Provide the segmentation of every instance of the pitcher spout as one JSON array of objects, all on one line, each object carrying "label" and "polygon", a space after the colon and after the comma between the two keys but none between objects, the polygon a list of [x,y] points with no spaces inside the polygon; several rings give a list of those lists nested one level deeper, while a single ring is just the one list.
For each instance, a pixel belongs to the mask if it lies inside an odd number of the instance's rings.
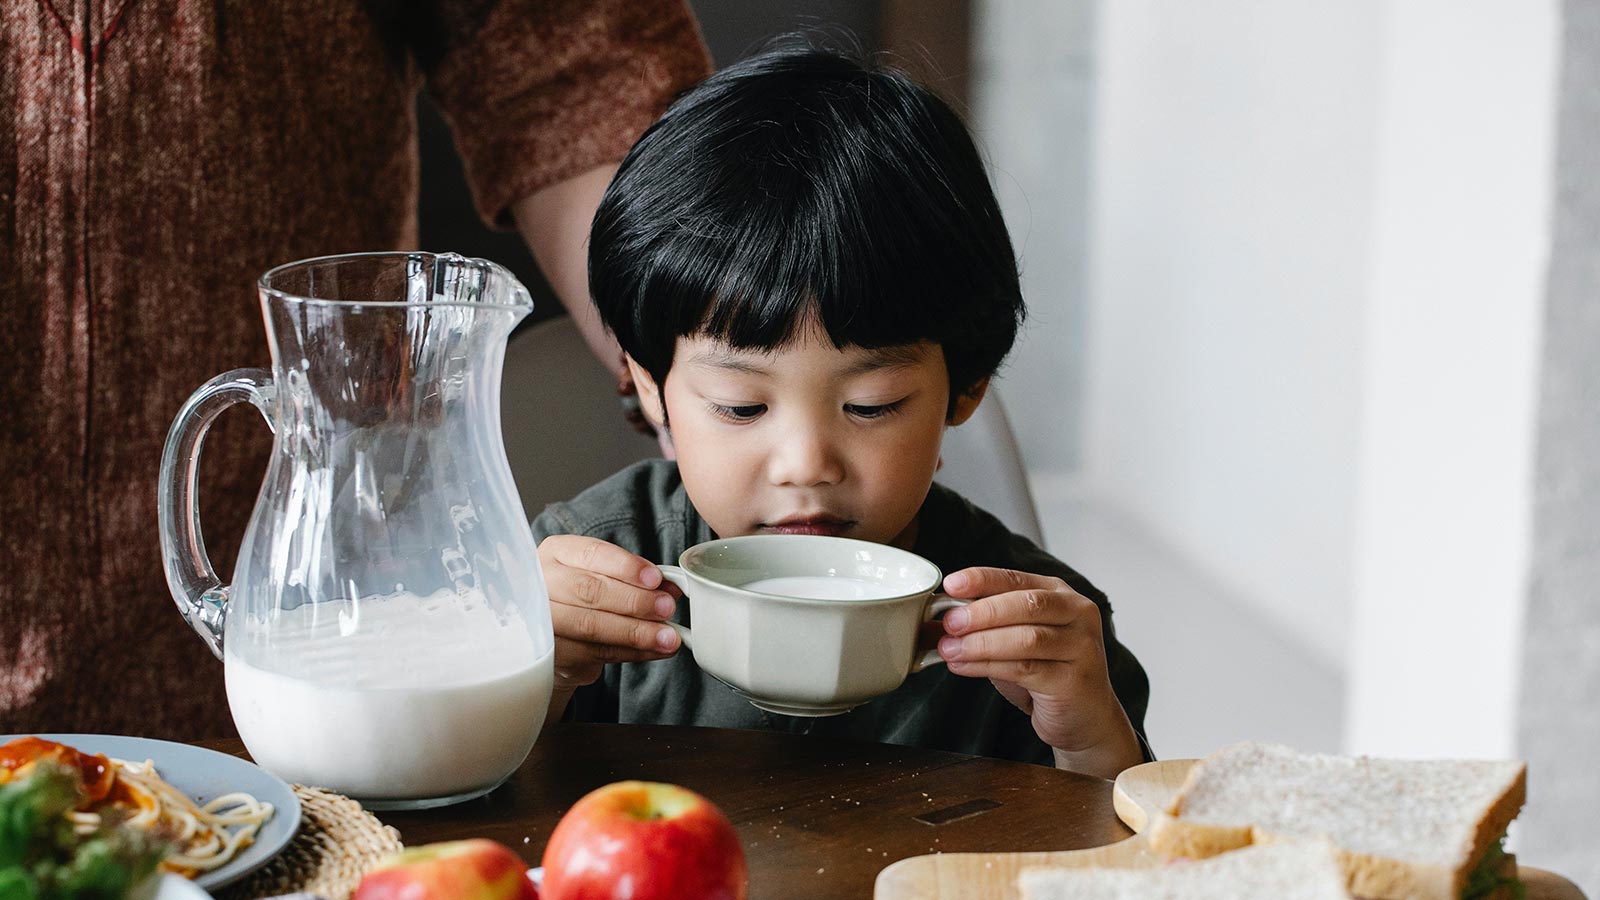
[{"label": "pitcher spout", "polygon": [[[431,256],[432,295],[423,302],[473,305],[488,307],[503,307],[513,314],[512,325],[532,311],[533,303],[530,292],[504,267],[491,261],[448,252]],[[429,254],[413,254],[419,264],[427,265]]]}]

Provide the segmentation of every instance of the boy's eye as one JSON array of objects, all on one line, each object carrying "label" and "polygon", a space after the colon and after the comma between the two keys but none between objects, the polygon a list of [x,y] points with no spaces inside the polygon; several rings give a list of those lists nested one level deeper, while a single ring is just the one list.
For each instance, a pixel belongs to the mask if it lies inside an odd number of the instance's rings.
[{"label": "boy's eye", "polygon": [[899,400],[891,403],[876,405],[847,404],[845,408],[847,412],[858,418],[870,419],[879,418],[893,413],[900,409],[905,400]]},{"label": "boy's eye", "polygon": [[766,409],[765,404],[737,405],[727,405],[710,403],[709,406],[713,414],[728,421],[737,422],[748,422],[760,416]]}]

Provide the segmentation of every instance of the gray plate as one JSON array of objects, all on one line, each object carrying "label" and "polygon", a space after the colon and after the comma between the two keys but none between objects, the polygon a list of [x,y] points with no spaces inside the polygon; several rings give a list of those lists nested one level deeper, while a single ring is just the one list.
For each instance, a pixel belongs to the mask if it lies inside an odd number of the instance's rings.
[{"label": "gray plate", "polygon": [[[152,759],[160,776],[199,804],[227,793],[242,791],[274,806],[274,815],[262,825],[253,842],[225,865],[197,877],[196,883],[207,890],[217,889],[259,868],[285,847],[298,829],[301,816],[300,802],[286,783],[249,762],[227,754],[185,744],[137,737],[88,734],[37,734],[42,738],[66,744],[82,751],[137,762]],[[2,744],[25,735],[0,735]]]}]

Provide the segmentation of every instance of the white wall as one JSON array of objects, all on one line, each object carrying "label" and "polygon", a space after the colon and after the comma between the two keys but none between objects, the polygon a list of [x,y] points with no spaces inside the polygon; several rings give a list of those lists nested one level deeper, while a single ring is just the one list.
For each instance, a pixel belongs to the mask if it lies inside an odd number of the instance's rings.
[{"label": "white wall", "polygon": [[1342,664],[1349,630],[1352,535],[1372,198],[1378,59],[1376,2],[1265,4],[1251,0],[1199,3],[1118,0],[1101,8],[1092,202],[1087,477],[1096,490],[1145,521],[1330,664]]},{"label": "white wall", "polygon": [[1600,897],[1600,765],[1600,641],[1600,605],[1595,602],[1600,576],[1600,352],[1600,303],[1595,302],[1600,270],[1600,106],[1600,0],[1565,0],[1551,265],[1545,316],[1530,592],[1524,632],[1518,751],[1529,761],[1529,801],[1519,822],[1519,841],[1531,851],[1524,857],[1576,880],[1591,897]]},{"label": "white wall", "polygon": [[1381,106],[1363,416],[1347,742],[1352,750],[1399,755],[1514,756],[1521,628],[1527,588],[1539,341],[1549,243],[1558,24],[1557,0],[1417,0],[1385,7]]},{"label": "white wall", "polygon": [[[1387,755],[1527,757],[1531,793],[1516,848],[1526,864],[1555,867],[1595,894],[1596,698],[1600,693],[1593,572],[1600,571],[1600,429],[1594,390],[1600,191],[1596,190],[1600,0],[1354,0],[1346,3],[1144,0],[1048,4],[987,0],[983,15],[1040,19],[984,25],[989,84],[977,116],[998,167],[1006,213],[1029,260],[1060,253],[1031,273],[1030,302],[1076,330],[1024,344],[1007,386],[1015,416],[1055,420],[1024,435],[1050,543],[1125,581],[1118,620],[1154,676],[1150,728],[1157,745],[1189,701],[1201,709],[1175,743],[1203,752],[1227,730],[1326,741],[1315,715],[1342,720],[1344,750]],[[1338,673],[1329,678],[1230,613],[1241,601]],[[1073,181],[1085,157],[1063,81],[1088,95],[1088,189]],[[1088,70],[997,62],[1006,52],[1046,53],[1052,40]],[[1230,677],[1286,690],[1282,697],[1215,688]],[[1556,109],[1563,110],[1562,164],[1554,160]],[[1057,34],[1096,23],[1090,42]],[[1057,219],[1085,220],[1088,236]],[[1082,257],[1088,275],[1065,270]]]},{"label": "white wall", "polygon": [[1549,228],[1558,0],[1358,0],[1346,3],[1142,0],[1056,5],[994,0],[980,6],[975,118],[996,165],[1001,196],[1024,257],[1036,326],[1004,382],[1038,482],[1063,483],[1137,522],[1166,547],[1351,680],[1344,710],[1348,749],[1398,754],[1509,755],[1515,752],[1518,640],[1526,593],[1539,326]]},{"label": "white wall", "polygon": [[1095,0],[996,0],[975,6],[969,123],[987,159],[1019,260],[1030,315],[1003,373],[1001,387],[1011,404],[1013,427],[1028,465],[1036,471],[1058,473],[1075,469],[1081,464],[1082,418],[1088,339],[1085,285],[1089,159]]}]

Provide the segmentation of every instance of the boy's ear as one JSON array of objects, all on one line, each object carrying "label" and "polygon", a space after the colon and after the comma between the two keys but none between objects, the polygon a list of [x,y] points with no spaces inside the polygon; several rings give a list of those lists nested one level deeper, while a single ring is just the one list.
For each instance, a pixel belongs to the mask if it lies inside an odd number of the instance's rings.
[{"label": "boy's ear", "polygon": [[946,424],[952,426],[958,426],[964,423],[975,413],[986,393],[990,379],[986,377],[969,389],[956,397]]},{"label": "boy's ear", "polygon": [[635,387],[642,411],[650,422],[658,429],[664,427],[665,419],[664,406],[659,387],[650,374],[629,355],[625,353],[624,358]]}]

